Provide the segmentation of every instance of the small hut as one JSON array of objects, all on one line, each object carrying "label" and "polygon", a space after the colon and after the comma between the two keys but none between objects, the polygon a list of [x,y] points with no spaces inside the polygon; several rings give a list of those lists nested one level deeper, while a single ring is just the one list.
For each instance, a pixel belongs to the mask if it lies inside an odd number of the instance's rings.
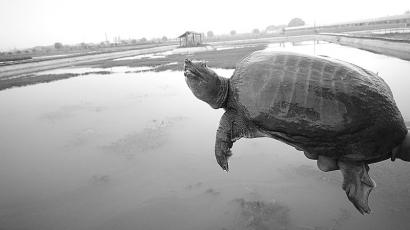
[{"label": "small hut", "polygon": [[182,47],[198,46],[198,45],[202,44],[202,34],[200,33],[195,32],[191,31],[186,31],[186,32],[178,37],[181,48]]}]

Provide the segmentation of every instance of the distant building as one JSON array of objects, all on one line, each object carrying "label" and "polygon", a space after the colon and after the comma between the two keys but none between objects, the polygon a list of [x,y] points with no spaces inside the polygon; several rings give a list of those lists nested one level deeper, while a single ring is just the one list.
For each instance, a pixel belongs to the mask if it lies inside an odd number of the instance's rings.
[{"label": "distant building", "polygon": [[195,32],[191,31],[186,31],[186,32],[178,37],[179,41],[181,47],[184,47],[197,46],[202,44],[202,34],[200,33]]}]

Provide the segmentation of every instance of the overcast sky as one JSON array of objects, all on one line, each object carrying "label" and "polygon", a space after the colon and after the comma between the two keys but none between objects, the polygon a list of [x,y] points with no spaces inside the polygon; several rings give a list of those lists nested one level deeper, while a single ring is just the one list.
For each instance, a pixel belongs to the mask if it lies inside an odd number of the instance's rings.
[{"label": "overcast sky", "polygon": [[264,29],[269,25],[286,24],[294,17],[300,17],[308,24],[322,24],[400,14],[410,9],[410,0],[317,0],[313,1],[303,0],[284,0],[280,1],[270,0],[233,1],[213,0],[147,0],[143,1],[137,0],[0,0],[0,50],[5,50],[13,48],[25,48],[40,45],[48,45],[58,41],[67,44],[86,42],[99,42],[105,40],[105,32],[110,40],[114,35],[125,39],[130,38],[175,37],[187,30],[192,30],[205,33],[210,30],[217,34],[228,33],[231,29],[240,32],[248,32],[255,28]]}]

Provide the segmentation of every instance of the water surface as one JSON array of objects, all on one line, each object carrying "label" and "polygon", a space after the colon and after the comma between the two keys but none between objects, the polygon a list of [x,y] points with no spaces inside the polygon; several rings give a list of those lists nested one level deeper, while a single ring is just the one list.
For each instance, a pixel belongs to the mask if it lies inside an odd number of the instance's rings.
[{"label": "water surface", "polygon": [[[362,229],[410,229],[410,200],[409,165],[400,161],[392,163],[388,161],[372,165],[370,174],[376,181],[378,186],[370,197],[371,215],[361,216],[347,199],[342,189],[340,172],[322,173],[316,167],[316,163],[304,157],[303,153],[273,139],[243,139],[236,142],[233,149],[234,156],[230,160],[230,173],[225,173],[218,167],[213,154],[215,134],[223,110],[212,110],[207,104],[196,99],[185,84],[183,73],[170,71],[135,73],[124,71],[125,67],[107,75],[95,74],[48,83],[0,91],[0,226],[5,229],[165,229],[169,230],[200,229]],[[408,75],[410,68],[409,62],[364,51],[330,44],[304,44],[293,46],[286,44],[285,48],[272,45],[267,49],[283,49],[330,56],[351,62],[379,73],[391,87],[398,105],[405,118],[410,119],[409,91],[405,88],[409,85]],[[221,76],[229,77],[234,70],[216,70]],[[69,69],[72,72],[94,72],[87,69]],[[66,73],[66,69],[57,72]]]}]

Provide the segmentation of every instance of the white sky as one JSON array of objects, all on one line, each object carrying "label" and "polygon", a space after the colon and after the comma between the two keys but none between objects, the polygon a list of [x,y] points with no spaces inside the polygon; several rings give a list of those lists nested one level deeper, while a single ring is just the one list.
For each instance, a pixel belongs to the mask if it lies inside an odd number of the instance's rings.
[{"label": "white sky", "polygon": [[178,36],[187,30],[192,30],[205,33],[211,29],[216,34],[227,34],[231,29],[240,32],[249,32],[254,28],[265,29],[268,25],[286,24],[294,17],[300,17],[308,24],[323,24],[392,15],[401,14],[410,9],[410,0],[312,0],[308,1],[298,0],[262,0],[234,1],[212,0],[107,0],[0,0],[0,50],[5,50],[13,48],[25,48],[40,45],[50,45],[56,42],[70,44],[84,42],[99,42],[105,40],[105,32],[111,40],[114,35],[125,39],[130,38],[149,38],[166,36],[170,38]]}]

